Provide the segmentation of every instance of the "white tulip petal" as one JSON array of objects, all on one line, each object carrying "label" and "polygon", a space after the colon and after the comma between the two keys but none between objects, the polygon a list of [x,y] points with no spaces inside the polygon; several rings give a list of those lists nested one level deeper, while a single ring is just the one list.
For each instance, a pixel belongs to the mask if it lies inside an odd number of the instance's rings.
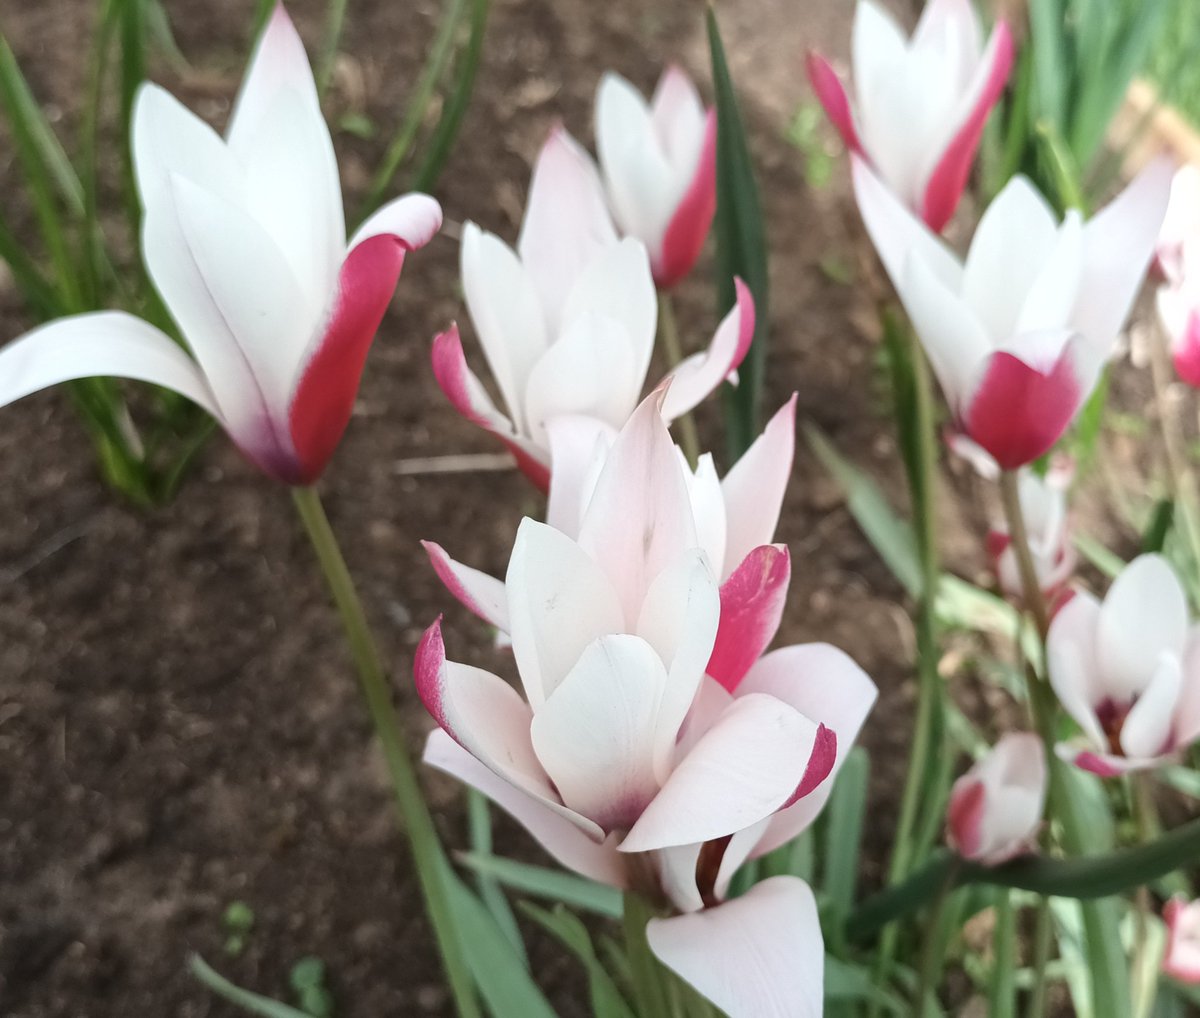
[{"label": "white tulip petal", "polygon": [[[728,521],[726,513],[725,497],[711,453],[704,453],[699,457],[694,474],[688,465],[683,451],[676,446],[687,488],[696,526],[698,546],[706,553],[714,575],[720,580],[727,578],[724,566]],[[769,490],[759,495],[769,501],[771,494]]]},{"label": "white tulip petal", "polygon": [[527,698],[536,712],[575,666],[585,648],[600,636],[625,631],[620,602],[603,570],[576,543],[552,527],[526,518],[519,527],[506,578],[513,650]]},{"label": "white tulip petal", "polygon": [[7,405],[27,395],[62,382],[94,376],[108,376],[128,378],[163,386],[182,394],[221,421],[220,412],[200,368],[173,340],[151,325],[125,312],[96,312],[59,319],[39,327],[0,348],[0,405]]},{"label": "white tulip petal", "polygon": [[577,538],[585,509],[589,503],[605,459],[617,435],[617,430],[605,422],[593,417],[576,415],[558,415],[548,419],[545,424],[549,442],[551,471],[546,516],[546,523],[573,539]]},{"label": "white tulip petal", "polygon": [[539,299],[532,281],[515,252],[494,235],[482,231],[471,222],[464,227],[461,251],[461,275],[466,303],[486,358],[516,431],[526,435],[524,397],[533,366],[548,348],[548,337]]},{"label": "white tulip petal", "polygon": [[628,634],[604,635],[589,645],[561,683],[550,693],[532,720],[532,740],[537,756],[566,805],[593,820],[606,831],[629,829],[659,789],[655,763],[674,745],[675,731],[660,722],[668,679],[662,660],[646,641]]},{"label": "white tulip petal", "polygon": [[682,916],[651,920],[645,928],[649,945],[659,960],[732,1018],[819,1018],[823,1009],[824,946],[816,906],[811,890],[798,877],[778,876],[759,882],[741,897],[712,908]]},{"label": "white tulip petal", "polygon": [[1176,710],[1179,701],[1182,684],[1181,664],[1178,657],[1165,652],[1159,658],[1149,683],[1133,705],[1121,729],[1120,736],[1121,749],[1128,757],[1155,757],[1170,751]]},{"label": "white tulip petal", "polygon": [[599,843],[582,831],[577,823],[566,818],[540,798],[529,794],[501,777],[481,763],[440,728],[430,734],[423,757],[425,763],[454,777],[485,795],[522,824],[546,851],[565,867],[591,879],[620,888],[626,885],[625,860],[608,841]]},{"label": "white tulip petal", "polygon": [[1164,652],[1179,658],[1183,652],[1188,623],[1186,596],[1177,577],[1164,558],[1157,555],[1142,555],[1125,567],[1110,588],[1101,608],[1097,634],[1097,651],[1104,681],[1103,691],[1118,701],[1128,701],[1146,690]]},{"label": "white tulip petal", "polygon": [[1068,603],[1058,611],[1050,627],[1047,639],[1047,665],[1050,684],[1063,708],[1077,723],[1093,746],[1105,749],[1107,741],[1095,712],[1105,697],[1097,652],[1097,643],[1101,610],[1100,603],[1087,592],[1077,592]]}]

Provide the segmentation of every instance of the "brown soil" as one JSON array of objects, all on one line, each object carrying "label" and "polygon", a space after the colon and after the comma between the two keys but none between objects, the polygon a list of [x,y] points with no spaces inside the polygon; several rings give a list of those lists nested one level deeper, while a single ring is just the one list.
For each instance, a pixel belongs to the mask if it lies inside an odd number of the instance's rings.
[{"label": "brown soil", "polygon": [[[252,471],[218,435],[174,504],[149,514],[122,506],[98,483],[90,453],[64,393],[51,391],[4,411],[0,458],[10,482],[0,490],[0,1014],[34,1017],[233,1014],[185,974],[185,957],[197,950],[242,985],[284,997],[289,966],[304,954],[325,959],[342,1018],[449,1013],[411,869],[334,616],[286,493]],[[649,88],[663,59],[678,58],[704,78],[703,5],[678,0],[650,7],[630,0],[495,0],[476,101],[439,190],[451,227],[410,265],[369,362],[355,418],[321,488],[389,662],[412,743],[431,727],[407,679],[420,629],[445,609],[449,640],[459,655],[503,669],[482,628],[440,589],[417,542],[430,537],[477,567],[501,573],[519,516],[541,511],[536,496],[516,473],[406,475],[396,469],[410,457],[493,450],[486,437],[456,417],[432,382],[428,340],[462,310],[452,225],[470,217],[511,238],[516,232],[531,157],[555,120],[587,139],[593,86],[609,66]],[[843,179],[818,192],[805,186],[801,155],[782,138],[787,121],[808,92],[800,70],[804,46],[845,52],[850,4],[761,2],[721,11],[762,180],[771,240],[773,345],[767,408],[800,391],[800,418],[813,420],[902,500],[894,443],[878,391],[870,319],[853,285],[832,283],[819,266],[829,255],[850,264]],[[897,586],[856,529],[833,485],[802,445],[779,534],[797,563],[781,642],[826,639],[848,649],[879,683],[883,696],[865,736],[874,758],[867,880],[875,880],[885,853],[910,732],[912,631]],[[342,46],[349,59],[332,100],[337,109],[364,109],[387,134],[431,35],[438,5],[354,0]],[[0,19],[40,98],[71,122],[94,5],[81,0],[7,1]],[[168,4],[179,44],[195,70],[183,79],[159,66],[154,76],[221,124],[244,59],[250,0]],[[697,345],[715,325],[708,266],[702,266],[679,294],[684,329]],[[345,186],[361,190],[384,143],[337,136]],[[550,950],[538,971],[565,1014],[581,1013],[574,969]],[[257,924],[239,957],[224,956],[220,913],[235,899],[253,908]],[[465,844],[459,789],[432,776],[428,782],[448,845]],[[945,528],[954,564],[979,570],[974,531],[947,501]],[[0,278],[0,340],[28,327],[15,291]],[[309,44],[321,37],[322,2],[291,4]],[[541,858],[530,840],[505,820],[497,821],[502,844],[524,858]],[[16,171],[0,147],[0,189],[8,213]],[[700,422],[714,447],[721,447],[717,411],[707,407]]]}]

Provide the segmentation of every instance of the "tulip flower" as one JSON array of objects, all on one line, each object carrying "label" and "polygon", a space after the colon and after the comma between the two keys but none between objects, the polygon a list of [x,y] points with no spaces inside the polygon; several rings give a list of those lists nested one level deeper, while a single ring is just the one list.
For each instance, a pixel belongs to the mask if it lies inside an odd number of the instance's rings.
[{"label": "tulip flower", "polygon": [[[1054,602],[1063,591],[1074,570],[1077,559],[1072,540],[1067,505],[1067,493],[1074,471],[1069,459],[1057,460],[1043,478],[1028,468],[1018,474],[1018,493],[1032,560],[1042,593],[1048,602]],[[1001,591],[1007,596],[1019,600],[1023,597],[1023,587],[1016,556],[1006,524],[994,524],[987,535],[987,547]]]},{"label": "tulip flower", "polygon": [[1006,22],[998,21],[984,48],[980,23],[971,0],[929,0],[910,41],[890,14],[871,0],[859,0],[853,28],[852,53],[856,97],[853,105],[837,75],[824,57],[810,52],[806,66],[812,87],[849,150],[870,163],[897,197],[937,233],[951,220],[966,184],[987,118],[1002,92],[1013,62],[1013,41]]},{"label": "tulip flower", "polygon": [[1157,291],[1157,303],[1160,320],[1169,340],[1174,364],[1179,377],[1192,387],[1200,387],[1200,169],[1189,164],[1177,172],[1172,185],[1170,200],[1158,242],[1157,263],[1163,280]]},{"label": "tulip flower", "polygon": [[1059,754],[1084,769],[1105,777],[1158,766],[1200,736],[1200,629],[1189,625],[1186,595],[1178,579],[1162,556],[1147,553],[1124,567],[1102,602],[1082,591],[1057,613],[1048,633],[1047,654],[1050,683],[1063,707],[1082,729],[1081,744],[1059,745]]},{"label": "tulip flower", "polygon": [[956,427],[993,457],[1002,470],[1016,469],[1043,455],[1058,440],[1092,390],[1134,300],[1150,260],[1168,198],[1171,169],[1164,159],[1151,164],[1119,197],[1085,224],[1076,210],[1069,210],[1061,224],[1039,193],[1021,176],[1010,182],[984,213],[964,262],[898,201],[863,161],[853,157],[855,195],[867,229],[907,311],[947,399]]},{"label": "tulip flower", "polygon": [[51,322],[0,350],[0,405],[62,381],[97,375],[128,377],[174,389],[211,413],[250,460],[271,476],[289,484],[310,484],[321,474],[348,423],[367,352],[396,286],[406,252],[424,246],[441,226],[441,211],[434,199],[414,193],[382,207],[346,242],[336,161],[303,45],[281,5],[270,18],[238,96],[225,140],[160,88],[146,83],[137,93],[133,115],[133,152],[138,191],[144,208],[142,251],[148,272],[195,359],[158,329],[124,312],[91,313]]},{"label": "tulip flower", "polygon": [[497,675],[448,660],[438,622],[425,632],[414,670],[419,695],[440,727],[428,741],[425,760],[490,796],[532,832],[551,855],[576,872],[620,888],[635,889],[676,914],[652,921],[646,935],[658,958],[734,1017],[820,1013],[822,940],[810,891],[796,877],[775,878],[732,902],[725,902],[730,878],[745,860],[788,840],[810,823],[875,697],[875,686],[842,652],[823,644],[782,648],[719,680],[705,674],[724,621],[723,595],[698,540],[687,484],[658,408],[658,392],[640,405],[606,456],[576,539],[528,519],[518,532],[502,594],[522,694]]},{"label": "tulip flower", "polygon": [[1166,903],[1163,913],[1168,935],[1166,951],[1162,966],[1164,973],[1182,983],[1200,986],[1200,901],[1189,901],[1178,894]]},{"label": "tulip flower", "polygon": [[705,109],[692,82],[680,68],[672,65],[663,72],[650,105],[628,81],[612,72],[605,75],[597,91],[595,119],[598,156],[609,201],[617,225],[625,235],[640,239],[649,253],[655,284],[668,290],[687,275],[698,258],[716,209],[716,111]]},{"label": "tulip flower", "polygon": [[[516,252],[495,236],[468,222],[464,230],[461,261],[466,301],[483,350],[509,414],[500,413],[467,365],[456,326],[436,338],[431,356],[438,383],[459,413],[494,434],[512,450],[521,469],[544,491],[549,485],[551,450],[548,421],[565,415],[589,421],[596,437],[612,436],[624,425],[641,397],[653,350],[657,316],[657,300],[645,245],[633,238],[618,240],[607,210],[600,178],[589,156],[562,129],[555,130],[543,148],[534,171],[526,213]],[[754,335],[754,306],[749,290],[738,282],[736,305],[721,323],[707,351],[688,358],[675,367],[663,413],[671,420],[690,410],[736,371]]]},{"label": "tulip flower", "polygon": [[1026,733],[1008,733],[977,763],[953,785],[947,811],[947,833],[951,845],[963,858],[994,866],[1033,850],[1042,819],[1047,789],[1047,770],[1044,750],[1038,736]]}]

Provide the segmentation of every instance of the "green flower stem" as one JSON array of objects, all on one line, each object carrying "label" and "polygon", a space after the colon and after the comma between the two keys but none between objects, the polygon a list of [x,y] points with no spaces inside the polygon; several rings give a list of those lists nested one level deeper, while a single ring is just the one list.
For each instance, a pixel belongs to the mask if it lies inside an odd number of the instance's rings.
[{"label": "green flower stem", "polygon": [[1032,987],[1026,1011],[1027,1018],[1044,1018],[1046,1013],[1047,993],[1047,967],[1053,939],[1053,918],[1048,897],[1042,896],[1039,901],[1034,936],[1032,969],[1033,973]]},{"label": "green flower stem", "polygon": [[480,1012],[449,895],[448,884],[453,877],[416,777],[411,758],[402,740],[402,732],[382,665],[354,584],[315,487],[292,488],[295,505],[309,537],[338,610],[376,735],[382,746],[397,803],[411,846],[417,873],[459,1015],[463,1018],[479,1018]]},{"label": "green flower stem", "polygon": [[1147,844],[1102,855],[1073,859],[1053,859],[1037,856],[1026,857],[993,867],[961,860],[945,848],[934,853],[926,863],[902,883],[886,889],[865,900],[847,920],[846,937],[855,942],[865,942],[887,925],[920,909],[947,883],[948,876],[957,864],[952,886],[980,884],[1028,891],[1048,896],[1090,900],[1111,896],[1154,881],[1195,860],[1200,854],[1200,817]]},{"label": "green flower stem", "polygon": [[[658,295],[658,338],[661,342],[672,370],[684,360],[672,299],[668,293],[660,291]],[[700,453],[700,448],[697,430],[692,414],[688,411],[675,421],[680,437],[680,444],[691,468],[695,469]]]},{"label": "green flower stem", "polygon": [[944,968],[944,960],[942,932],[947,920],[947,907],[955,887],[957,864],[961,861],[954,857],[945,873],[941,884],[929,912],[921,953],[918,991],[916,999],[916,1014],[921,1015],[941,1013],[936,998],[937,987]]},{"label": "green flower stem", "polygon": [[[919,830],[937,831],[936,823],[919,824],[922,805],[928,813],[942,810],[942,781],[935,779],[938,758],[945,752],[942,734],[942,689],[937,667],[936,599],[940,573],[934,487],[937,452],[930,379],[923,351],[910,328],[908,335],[915,434],[912,443],[905,443],[902,424],[901,445],[912,449],[906,463],[914,512],[921,572],[921,595],[916,614],[918,692],[914,734],[889,870],[889,883],[893,885],[907,876],[929,845],[920,844]],[[875,969],[876,983],[882,985],[887,981],[898,944],[898,929],[890,926],[884,933]],[[877,1015],[881,1006],[876,999],[871,1005],[870,1015]]]}]

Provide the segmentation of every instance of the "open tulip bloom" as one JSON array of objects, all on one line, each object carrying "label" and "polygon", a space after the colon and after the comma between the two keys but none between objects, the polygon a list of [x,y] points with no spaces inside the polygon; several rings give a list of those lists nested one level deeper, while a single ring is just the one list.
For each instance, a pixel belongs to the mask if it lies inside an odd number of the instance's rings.
[{"label": "open tulip bloom", "polygon": [[1079,592],[1057,613],[1048,634],[1047,657],[1050,682],[1061,704],[1082,729],[1082,743],[1058,746],[1059,754],[1084,769],[1105,777],[1161,765],[1200,736],[1200,628],[1189,626],[1186,596],[1178,579],[1162,556],[1150,554],[1138,557],[1121,571],[1102,603],[1086,592]]},{"label": "open tulip bloom", "polygon": [[[645,244],[634,238],[617,239],[597,170],[588,155],[560,128],[552,132],[537,161],[516,252],[495,236],[470,223],[465,226],[461,254],[462,279],[468,308],[484,353],[508,412],[501,414],[468,366],[456,326],[435,338],[432,356],[437,381],[459,413],[504,441],[527,476],[545,491],[549,486],[551,447],[548,421],[568,415],[591,422],[596,438],[613,435],[623,426],[641,398],[653,350],[657,323],[657,298]],[[754,335],[754,305],[749,289],[737,282],[737,304],[722,321],[707,351],[689,357],[675,367],[663,412],[669,420],[684,414],[735,373]]]},{"label": "open tulip bloom", "polygon": [[335,155],[303,44],[281,5],[268,22],[236,102],[224,140],[161,88],[147,84],[138,91],[133,117],[133,151],[138,190],[144,209],[142,250],[147,270],[195,358],[150,324],[120,311],[92,313],[51,322],[0,350],[0,404],[53,384],[98,374],[156,383],[185,395],[213,415],[250,460],[273,477],[290,484],[310,484],[321,474],[348,423],[368,349],[395,289],[406,252],[424,246],[441,226],[441,207],[427,195],[408,195],[381,208],[347,242]]},{"label": "open tulip bloom", "polygon": [[1007,471],[1028,464],[1048,451],[1066,429],[1090,393],[1126,319],[1152,255],[1169,194],[1171,167],[1165,159],[1154,162],[1115,200],[1086,223],[1074,209],[1061,222],[1025,177],[1014,178],[985,210],[964,263],[893,195],[866,163],[853,156],[853,178],[858,205],[869,234],[913,324],[946,397],[957,427]]},{"label": "open tulip bloom", "polygon": [[[438,622],[427,631],[418,650],[414,673],[422,700],[440,726],[427,744],[426,761],[479,789],[518,819],[557,860],[579,873],[619,888],[636,890],[676,914],[651,921],[646,935],[661,960],[732,1016],[816,1015],[821,1012],[822,942],[812,894],[798,877],[768,879],[735,901],[724,902],[731,877],[743,862],[793,838],[812,822],[876,695],[874,684],[842,651],[820,644],[787,647],[759,656],[775,632],[758,615],[775,611],[773,599],[756,612],[752,596],[735,608],[727,604],[699,541],[685,477],[657,406],[658,392],[637,409],[605,460],[576,539],[527,518],[518,532],[502,595],[523,696],[495,674],[447,660]],[[740,635],[751,652],[712,668],[717,645]],[[787,580],[787,551],[766,546],[782,558],[783,587]]]},{"label": "open tulip bloom", "polygon": [[985,48],[978,16],[971,0],[929,0],[910,41],[891,15],[872,0],[858,0],[853,30],[852,51],[855,103],[851,103],[838,76],[824,58],[812,52],[808,58],[808,74],[816,94],[849,150],[868,160],[899,199],[937,233],[951,220],[965,187],[989,112],[1001,95],[1013,62],[1013,42],[1006,22],[998,21]]},{"label": "open tulip bloom", "polygon": [[1045,754],[1040,737],[1026,733],[1008,733],[1000,739],[987,755],[956,781],[952,789],[947,812],[947,830],[952,847],[964,858],[993,866],[1033,850],[1041,823],[1046,798],[1047,774]]},{"label": "open tulip bloom", "polygon": [[716,111],[705,109],[692,82],[681,69],[673,65],[663,72],[650,105],[628,81],[612,72],[604,75],[596,95],[596,139],[598,156],[613,215],[623,234],[640,239],[648,249],[655,283],[664,290],[673,286],[691,271],[707,235],[716,209]]}]

